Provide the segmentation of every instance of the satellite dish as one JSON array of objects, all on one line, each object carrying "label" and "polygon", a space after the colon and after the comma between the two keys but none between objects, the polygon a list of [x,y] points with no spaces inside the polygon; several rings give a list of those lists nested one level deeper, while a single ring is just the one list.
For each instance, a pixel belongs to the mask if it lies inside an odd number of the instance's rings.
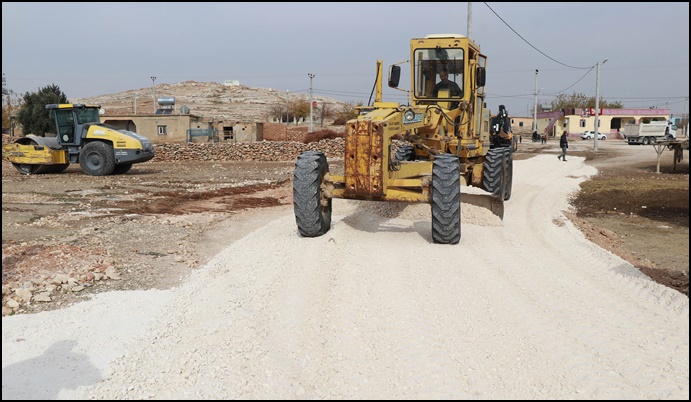
[{"label": "satellite dish", "polygon": [[183,114],[189,114],[190,110],[190,108],[184,105],[180,107],[180,113]]},{"label": "satellite dish", "polygon": [[100,108],[99,111],[99,115],[103,115],[105,114],[105,110],[104,108]]}]

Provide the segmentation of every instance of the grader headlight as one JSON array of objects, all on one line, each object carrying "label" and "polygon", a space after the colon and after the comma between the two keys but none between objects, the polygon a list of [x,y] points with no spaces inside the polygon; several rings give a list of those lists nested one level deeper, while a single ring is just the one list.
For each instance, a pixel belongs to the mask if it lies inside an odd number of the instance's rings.
[{"label": "grader headlight", "polygon": [[404,119],[406,122],[410,122],[414,120],[416,116],[415,112],[411,109],[408,109],[404,114]]}]

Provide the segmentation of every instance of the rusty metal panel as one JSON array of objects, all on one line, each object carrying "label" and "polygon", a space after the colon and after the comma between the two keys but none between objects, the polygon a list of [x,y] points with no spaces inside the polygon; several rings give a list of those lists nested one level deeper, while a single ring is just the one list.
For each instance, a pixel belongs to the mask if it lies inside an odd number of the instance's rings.
[{"label": "rusty metal panel", "polygon": [[344,165],[345,187],[346,193],[356,193],[357,162],[355,158],[359,151],[357,144],[358,134],[364,124],[358,121],[348,127],[346,136],[345,153]]},{"label": "rusty metal panel", "polygon": [[371,151],[370,146],[370,136],[357,135],[356,142],[358,151],[356,155],[356,168],[355,172],[356,188],[356,193],[361,194],[369,194],[368,190],[370,186],[369,168],[370,154]]},{"label": "rusty metal panel", "polygon": [[369,197],[383,195],[383,155],[381,127],[375,129],[376,125],[369,121],[359,121],[349,128],[346,137],[346,157],[344,162],[345,180],[345,191],[347,195]]},{"label": "rusty metal panel", "polygon": [[369,194],[374,195],[384,195],[383,175],[384,175],[383,138],[383,127],[378,124],[372,132],[370,144],[371,144],[370,152],[369,169],[370,183]]}]

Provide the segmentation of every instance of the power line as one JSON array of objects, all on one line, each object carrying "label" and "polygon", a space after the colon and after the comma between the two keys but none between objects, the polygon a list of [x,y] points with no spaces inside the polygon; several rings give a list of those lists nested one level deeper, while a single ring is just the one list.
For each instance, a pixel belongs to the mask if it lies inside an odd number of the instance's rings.
[{"label": "power line", "polygon": [[577,84],[582,80],[592,71],[593,67],[591,67],[589,71],[588,71],[580,78],[574,83],[570,86],[562,90],[555,93],[548,93],[545,95],[555,95],[555,96],[560,94],[571,88]]},{"label": "power line", "polygon": [[524,38],[505,21],[485,2],[483,2],[501,21],[519,37],[524,41],[530,46],[541,54],[553,61],[564,66],[575,69],[592,69],[594,66],[584,67],[579,67],[571,66],[567,64],[561,62],[549,56],[537,48],[529,42]]},{"label": "power line", "polygon": [[627,102],[630,103],[644,103],[648,104],[653,103],[657,103],[657,105],[650,105],[652,106],[656,106],[671,105],[680,104],[686,101],[684,99],[673,102],[665,102],[661,103],[657,102],[646,102],[646,100],[640,100],[633,102]]},{"label": "power line", "polygon": [[618,99],[627,100],[639,100],[643,101],[648,100],[662,100],[675,99],[679,99],[683,100],[687,98],[686,96],[671,96],[669,97],[644,97],[624,98],[620,98]]},{"label": "power line", "polygon": [[315,88],[314,91],[317,92],[328,94],[337,94],[350,95],[348,94],[357,95],[365,95],[365,93],[361,92],[344,91],[338,90],[323,89],[319,89]]}]

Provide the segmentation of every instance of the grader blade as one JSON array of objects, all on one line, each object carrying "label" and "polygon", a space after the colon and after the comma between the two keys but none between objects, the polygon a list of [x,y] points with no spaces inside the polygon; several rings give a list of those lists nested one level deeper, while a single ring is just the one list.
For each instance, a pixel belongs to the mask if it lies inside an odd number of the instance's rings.
[{"label": "grader blade", "polygon": [[503,220],[504,210],[504,202],[502,196],[495,196],[488,194],[473,194],[463,193],[461,197],[462,202],[478,206],[490,210],[493,214],[497,216]]}]

